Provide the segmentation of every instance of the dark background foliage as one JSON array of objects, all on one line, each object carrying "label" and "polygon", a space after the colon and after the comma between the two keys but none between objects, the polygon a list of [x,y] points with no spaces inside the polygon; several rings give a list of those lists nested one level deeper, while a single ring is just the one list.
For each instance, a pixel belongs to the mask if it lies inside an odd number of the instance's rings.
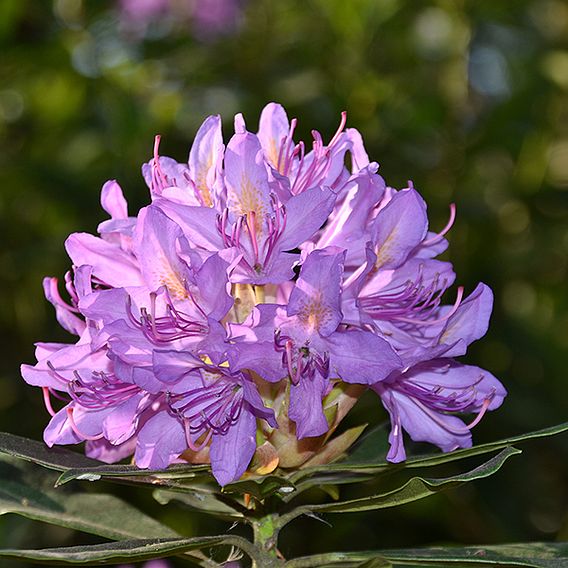
[{"label": "dark background foliage", "polygon": [[[260,109],[270,100],[280,101],[299,122],[299,133],[305,140],[313,127],[329,138],[337,126],[340,110],[348,110],[348,124],[359,129],[388,184],[401,188],[410,178],[428,201],[433,228],[445,225],[450,201],[457,203],[458,219],[452,231],[450,256],[467,291],[480,279],[492,286],[497,296],[493,321],[487,337],[472,348],[468,359],[500,376],[510,393],[505,406],[476,428],[475,440],[482,442],[567,420],[568,401],[565,365],[568,352],[568,5],[560,0],[518,0],[514,2],[434,0],[242,0],[236,20],[215,33],[206,33],[193,21],[163,15],[136,29],[124,22],[114,2],[0,0],[0,211],[2,227],[0,258],[2,356],[0,360],[0,429],[38,439],[47,420],[39,391],[26,386],[19,376],[19,363],[33,361],[33,341],[69,341],[42,295],[41,277],[63,274],[69,265],[62,244],[71,231],[93,231],[104,216],[97,201],[100,188],[109,177],[119,179],[134,212],[148,197],[139,166],[150,157],[154,134],[162,133],[162,153],[184,160],[196,128],[209,113],[221,113],[229,136],[233,113],[242,111],[254,131]],[[566,437],[531,445],[493,479],[415,504],[377,514],[329,517],[332,527],[312,519],[303,519],[283,533],[283,553],[446,543],[493,543],[511,541],[568,539],[568,441]],[[88,541],[69,532],[3,516],[0,520],[0,546],[44,546]],[[141,494],[129,493],[187,536],[220,529],[200,517],[176,509],[161,510]],[[365,400],[359,412],[373,423],[384,419],[383,410]]]}]

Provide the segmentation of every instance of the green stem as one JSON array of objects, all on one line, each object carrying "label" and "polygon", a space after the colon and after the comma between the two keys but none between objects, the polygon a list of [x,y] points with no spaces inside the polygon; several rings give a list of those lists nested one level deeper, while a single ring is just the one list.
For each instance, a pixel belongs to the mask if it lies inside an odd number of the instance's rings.
[{"label": "green stem", "polygon": [[259,558],[254,560],[253,568],[275,568],[284,566],[284,560],[279,557],[277,546],[278,535],[281,525],[279,524],[277,515],[267,515],[253,521],[254,544],[256,549],[260,554]]}]

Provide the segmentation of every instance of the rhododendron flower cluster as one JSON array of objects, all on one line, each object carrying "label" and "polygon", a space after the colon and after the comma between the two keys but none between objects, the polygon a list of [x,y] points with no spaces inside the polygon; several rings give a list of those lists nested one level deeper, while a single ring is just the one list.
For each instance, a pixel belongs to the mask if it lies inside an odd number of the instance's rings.
[{"label": "rhododendron flower cluster", "polygon": [[48,445],[86,442],[86,455],[111,463],[132,456],[138,467],[160,469],[178,461],[210,462],[214,476],[222,486],[238,479],[261,457],[256,474],[307,463],[300,451],[292,460],[286,453],[300,440],[326,440],[357,397],[352,394],[371,389],[392,420],[387,459],[395,463],[406,459],[403,431],[414,441],[430,442],[446,452],[472,445],[471,428],[503,401],[506,391],[493,374],[455,359],[465,354],[469,344],[485,335],[492,307],[492,291],[481,283],[467,296],[461,287],[450,293],[455,277],[451,263],[435,259],[449,246],[445,237],[455,218],[452,205],[448,225],[438,233],[429,228],[426,204],[414,186],[396,190],[386,185],[375,162],[370,161],[358,131],[345,127],[345,114],[329,143],[315,130],[310,145],[295,139],[296,120],[289,120],[283,107],[272,102],[263,109],[257,134],[249,131],[241,114],[235,117],[234,132],[225,146],[220,116],[207,117],[197,133],[186,164],[159,155],[159,136],[155,141],[153,158],[142,168],[152,202],[132,217],[118,182],[109,180],[102,188],[101,205],[111,218],[98,225],[98,236],[75,232],[65,242],[73,266],[64,279],[69,300],[62,299],[56,278],[45,278],[44,289],[62,327],[79,338],[72,344],[38,343],[36,364],[21,367],[26,382],[42,388],[46,406],[52,417],[43,436]]}]

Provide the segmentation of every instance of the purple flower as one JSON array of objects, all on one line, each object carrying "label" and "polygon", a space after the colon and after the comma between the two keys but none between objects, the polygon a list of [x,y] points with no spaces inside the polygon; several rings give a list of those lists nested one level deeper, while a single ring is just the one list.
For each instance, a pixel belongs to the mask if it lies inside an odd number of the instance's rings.
[{"label": "purple flower", "polygon": [[[150,190],[151,203],[132,217],[118,182],[109,180],[102,188],[101,205],[110,217],[98,226],[98,236],[74,232],[65,243],[73,268],[64,276],[68,300],[63,299],[56,278],[45,278],[43,287],[61,325],[77,338],[73,344],[37,344],[35,365],[22,365],[22,375],[29,384],[41,387],[51,419],[43,435],[48,445],[86,442],[86,454],[110,463],[132,455],[138,467],[163,468],[182,459],[211,463],[213,475],[224,486],[245,474],[259,442],[275,450],[270,467],[277,467],[280,447],[288,455],[299,439],[323,436],[329,429],[326,397],[343,383],[361,384],[377,393],[392,421],[389,461],[405,460],[403,429],[413,440],[433,443],[445,451],[471,445],[471,429],[487,412],[500,406],[507,391],[491,373],[455,360],[486,333],[493,302],[492,291],[482,283],[467,297],[459,286],[452,304],[445,299],[456,277],[451,263],[435,258],[449,246],[445,237],[456,217],[452,204],[448,224],[438,234],[429,229],[426,203],[413,186],[400,190],[388,187],[369,158],[359,132],[345,128],[346,114],[328,144],[314,131],[311,147],[294,140],[296,124],[279,104],[271,103],[262,111],[258,133],[248,132],[242,115],[235,116],[235,133],[224,146],[220,116],[207,117],[197,133],[186,164],[158,154],[160,137],[155,138],[153,157],[141,170]],[[475,414],[468,424],[457,415]],[[344,165],[349,152],[351,170]]]},{"label": "purple flower", "polygon": [[[395,372],[386,380],[376,384],[372,388],[379,396],[390,416],[392,427],[389,437],[390,447],[387,459],[393,462],[399,462],[407,459],[403,443],[402,429],[407,431],[413,441],[432,443],[447,452],[460,448],[466,448],[472,445],[471,430],[481,419],[487,410],[493,410],[499,407],[506,395],[506,391],[498,380],[488,372],[474,366],[464,365],[446,357],[428,361],[414,365],[403,372]],[[474,413],[478,415],[466,425],[455,413]]]},{"label": "purple flower", "polygon": [[[275,334],[274,344],[259,341],[255,350],[256,360],[251,360],[247,353],[249,344],[243,341],[235,351],[233,366],[237,368],[248,367],[269,380],[278,380],[287,372],[291,382],[290,391],[290,418],[296,422],[298,438],[321,435],[329,428],[320,402],[330,389],[329,378],[337,378],[352,383],[373,384],[384,379],[395,369],[401,367],[400,359],[385,340],[370,332],[340,327],[343,317],[340,309],[343,272],[344,250],[333,247],[311,252],[304,262],[295,286],[291,293],[287,306],[262,306],[263,315],[255,323],[255,317],[241,326],[232,326],[233,334],[247,334],[242,328],[250,324],[259,339],[271,333]],[[264,365],[270,370],[278,368],[278,358],[282,361],[282,371],[272,375],[267,375]]]},{"label": "purple flower", "polygon": [[[144,391],[135,384],[121,381],[112,373],[112,365],[104,348],[94,351],[90,343],[80,343],[67,346],[39,345],[36,353],[39,363],[34,367],[22,365],[22,373],[26,381],[30,384],[42,387],[46,406],[52,417],[44,433],[44,439],[47,445],[62,444],[73,444],[85,441],[96,443],[87,448],[87,454],[105,461],[117,461],[131,454],[133,447],[128,442],[134,435],[143,417],[157,400],[152,394]],[[53,410],[52,397],[66,404],[58,411]],[[96,442],[105,442],[106,448]]]},{"label": "purple flower", "polygon": [[305,142],[294,143],[293,136],[297,123],[296,119],[289,121],[285,110],[280,104],[270,103],[261,112],[258,135],[273,181],[274,189],[284,201],[291,195],[297,195],[313,187],[329,187],[336,192],[342,188],[349,176],[344,164],[345,153],[353,148],[351,138],[348,133],[343,132],[346,122],[346,113],[342,113],[340,124],[335,134],[327,145],[324,145],[321,134],[313,129],[312,151],[307,152]]},{"label": "purple flower", "polygon": [[[154,351],[154,372],[158,378],[169,384],[167,394],[168,410],[158,414],[149,421],[147,430],[140,435],[135,457],[141,467],[165,467],[188,447],[196,452],[210,443],[210,456],[213,473],[220,484],[224,485],[240,477],[246,469],[256,449],[256,418],[265,419],[271,427],[276,427],[273,411],[265,406],[252,379],[244,373],[234,373],[221,366],[209,365],[187,353],[174,351]],[[155,433],[169,432],[161,444],[156,444]]]},{"label": "purple flower", "polygon": [[[335,194],[327,188],[315,187],[289,199],[285,204],[271,191],[267,169],[259,140],[255,135],[247,132],[239,132],[232,137],[225,152],[223,184],[224,190],[223,195],[214,199],[210,197],[214,192],[215,183],[202,181],[208,177],[201,174],[201,183],[194,182],[190,185],[192,167],[182,181],[170,175],[162,185],[177,183],[181,186],[152,190],[160,197],[154,202],[178,224],[196,249],[196,253],[204,256],[225,248],[237,250],[241,255],[241,259],[232,277],[232,281],[259,285],[281,283],[293,279],[293,266],[299,262],[299,254],[291,252],[312,236],[326,220],[335,203]],[[192,193],[199,196],[200,205],[178,196]],[[204,151],[207,160],[215,160],[221,150]],[[193,171],[202,171],[198,166],[194,166]],[[203,145],[204,134],[198,141]],[[158,159],[154,158],[154,164],[161,163]],[[192,178],[199,179],[199,174],[194,174]],[[190,166],[193,159],[190,153]],[[174,194],[176,201],[170,199]]]}]

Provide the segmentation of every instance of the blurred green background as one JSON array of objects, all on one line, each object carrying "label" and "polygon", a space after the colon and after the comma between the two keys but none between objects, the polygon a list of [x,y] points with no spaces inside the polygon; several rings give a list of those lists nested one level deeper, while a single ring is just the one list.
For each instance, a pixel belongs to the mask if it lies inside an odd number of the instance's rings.
[{"label": "blurred green background", "polygon": [[[197,127],[208,114],[219,113],[224,117],[226,138],[232,132],[232,114],[242,111],[253,131],[264,103],[278,100],[299,120],[299,135],[306,140],[314,127],[328,138],[335,131],[341,110],[348,110],[348,124],[361,130],[369,152],[389,184],[401,188],[410,178],[428,201],[433,229],[445,225],[450,201],[457,203],[458,217],[450,236],[450,258],[468,291],[479,279],[492,286],[497,297],[492,325],[487,337],[472,348],[467,360],[493,371],[510,391],[505,406],[477,427],[474,438],[478,443],[560,422],[568,418],[568,98],[568,3],[558,0],[475,1],[347,0],[233,0],[227,21],[208,23],[176,1],[144,21],[116,2],[71,0],[0,0],[0,278],[1,286],[0,429],[38,439],[48,419],[39,391],[26,386],[18,374],[20,362],[33,362],[33,341],[71,341],[57,326],[51,306],[44,300],[40,282],[44,275],[62,276],[68,265],[62,242],[71,231],[94,231],[104,215],[98,204],[100,188],[106,179],[118,178],[134,211],[148,200],[139,165],[150,158],[154,134],[163,134],[161,152],[183,162]],[[512,541],[568,539],[568,437],[526,445],[524,454],[514,459],[494,478],[421,502],[377,514],[328,517],[331,526],[306,518],[283,532],[283,554],[343,549],[413,546],[440,543],[492,543]],[[0,517],[0,545],[33,547],[91,542],[88,538],[20,519]],[[161,510],[146,497],[130,490],[129,496],[189,536],[224,528],[178,509]],[[366,404],[374,422],[385,418],[382,409]],[[138,0],[139,11],[150,2]]]}]

